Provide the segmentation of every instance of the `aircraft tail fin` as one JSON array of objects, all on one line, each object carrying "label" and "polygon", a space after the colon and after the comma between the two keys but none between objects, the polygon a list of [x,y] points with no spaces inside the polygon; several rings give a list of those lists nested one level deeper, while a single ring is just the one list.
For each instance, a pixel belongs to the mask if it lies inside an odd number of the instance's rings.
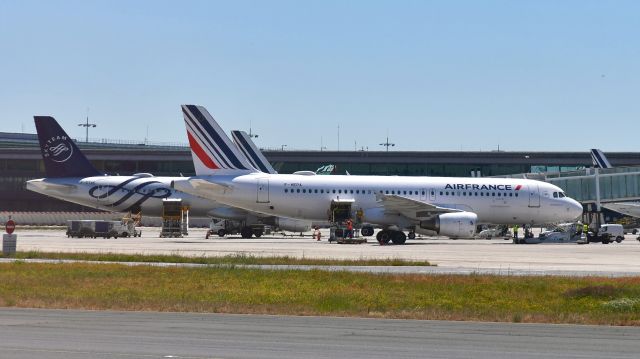
[{"label": "aircraft tail fin", "polygon": [[275,170],[255,144],[247,133],[243,131],[236,131],[232,131],[232,137],[238,148],[246,158],[252,165],[255,168],[262,172],[272,174],[277,174]]},{"label": "aircraft tail fin", "polygon": [[604,154],[600,149],[591,149],[591,154],[592,160],[594,167],[603,168],[613,168],[613,167],[607,158]]},{"label": "aircraft tail fin", "polygon": [[34,116],[34,119],[45,168],[46,176],[50,178],[73,177],[88,177],[101,175],[80,150],[72,139],[67,134],[53,117],[47,116]]},{"label": "aircraft tail fin", "polygon": [[182,105],[182,109],[189,142],[191,149],[196,175],[206,175],[245,172],[245,173],[256,172],[256,170],[240,152],[218,124],[205,108],[201,106],[191,105]]}]

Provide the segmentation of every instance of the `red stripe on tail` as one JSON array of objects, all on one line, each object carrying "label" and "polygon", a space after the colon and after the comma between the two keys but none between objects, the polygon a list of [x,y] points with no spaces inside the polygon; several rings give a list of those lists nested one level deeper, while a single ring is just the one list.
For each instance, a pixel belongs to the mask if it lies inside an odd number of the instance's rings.
[{"label": "red stripe on tail", "polygon": [[220,169],[209,156],[205,152],[196,140],[192,136],[188,131],[187,133],[189,142],[191,149],[205,166],[211,169]]}]

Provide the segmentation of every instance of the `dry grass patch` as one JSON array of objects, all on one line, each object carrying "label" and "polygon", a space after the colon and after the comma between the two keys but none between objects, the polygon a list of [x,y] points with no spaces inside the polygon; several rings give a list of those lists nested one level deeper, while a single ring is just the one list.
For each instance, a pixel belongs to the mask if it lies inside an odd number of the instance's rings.
[{"label": "dry grass patch", "polygon": [[[134,267],[112,264],[45,264],[13,263],[0,265],[0,305],[26,307],[203,312],[346,316],[394,318],[566,323],[639,325],[640,279],[544,277],[507,277],[483,275],[404,275],[292,270],[276,271],[221,267],[194,268],[139,266]],[[603,291],[613,296],[602,297]],[[614,289],[583,289],[593,287]]]}]

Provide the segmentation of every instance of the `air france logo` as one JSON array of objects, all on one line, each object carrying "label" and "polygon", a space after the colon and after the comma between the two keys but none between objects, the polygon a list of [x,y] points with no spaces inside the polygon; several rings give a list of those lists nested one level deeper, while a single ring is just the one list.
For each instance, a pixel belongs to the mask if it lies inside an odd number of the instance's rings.
[{"label": "air france logo", "polygon": [[476,184],[446,184],[445,189],[460,190],[505,190],[509,191],[512,190],[519,191],[522,187],[522,185],[516,185],[515,188],[511,185],[504,185],[500,184],[496,185],[491,184],[487,185],[483,184],[482,185]]},{"label": "air france logo", "polygon": [[54,136],[47,140],[45,144],[43,156],[55,162],[61,163],[65,162],[70,159],[73,153],[73,148],[68,137],[64,136]]}]

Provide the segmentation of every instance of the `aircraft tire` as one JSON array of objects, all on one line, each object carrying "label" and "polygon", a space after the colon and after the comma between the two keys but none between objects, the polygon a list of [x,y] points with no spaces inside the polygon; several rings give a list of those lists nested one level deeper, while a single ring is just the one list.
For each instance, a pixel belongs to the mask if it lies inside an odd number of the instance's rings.
[{"label": "aircraft tire", "polygon": [[398,231],[396,232],[391,232],[391,239],[394,244],[399,245],[405,244],[407,238],[403,231]]},{"label": "aircraft tire", "polygon": [[391,231],[385,230],[383,230],[379,232],[377,236],[378,242],[382,245],[387,244],[391,241],[392,237],[392,235]]},{"label": "aircraft tire", "polygon": [[362,236],[370,236],[374,234],[374,230],[373,227],[366,226],[361,229],[361,232]]},{"label": "aircraft tire", "polygon": [[416,235],[415,232],[409,232],[408,235],[408,239],[412,239],[411,240],[415,239]]}]

